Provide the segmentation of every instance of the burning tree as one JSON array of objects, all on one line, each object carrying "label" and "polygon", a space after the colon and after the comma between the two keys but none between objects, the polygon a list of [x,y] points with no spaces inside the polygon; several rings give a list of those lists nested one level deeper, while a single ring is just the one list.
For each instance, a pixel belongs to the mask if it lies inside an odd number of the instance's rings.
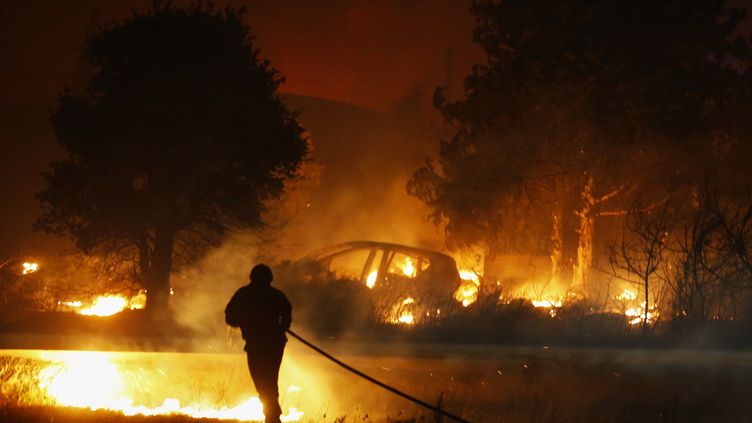
[{"label": "burning tree", "polygon": [[457,101],[447,98],[443,89],[436,90],[435,104],[453,131],[450,137],[440,142],[437,158],[415,172],[407,190],[432,208],[437,221],[445,222],[449,241],[457,245],[486,244],[490,253],[551,253],[553,276],[567,272],[573,287],[587,287],[588,273],[594,257],[593,243],[594,223],[599,216],[625,216],[636,192],[646,199],[645,187],[649,187],[650,201],[660,201],[682,184],[689,185],[699,168],[705,168],[716,158],[709,153],[716,140],[736,138],[737,122],[745,121],[738,104],[749,98],[743,70],[750,50],[746,40],[731,38],[744,13],[727,8],[723,1],[699,2],[547,1],[503,1],[477,0],[470,9],[478,21],[473,40],[485,50],[488,62],[476,66],[465,82],[465,95]]},{"label": "burning tree", "polygon": [[152,317],[167,311],[170,272],[177,266],[192,260],[230,228],[261,226],[265,200],[281,196],[285,180],[294,177],[309,148],[294,114],[287,110],[276,93],[283,79],[268,61],[261,59],[248,26],[243,21],[243,10],[229,8],[219,11],[201,1],[182,9],[156,0],[152,9],[144,14],[134,10],[127,19],[104,26],[89,35],[83,55],[93,69],[84,95],[65,90],[51,117],[57,140],[69,155],[66,160],[54,162],[44,175],[46,187],[37,195],[43,211],[34,228],[71,237],[79,249],[118,258],[121,268],[147,289],[147,309]]}]

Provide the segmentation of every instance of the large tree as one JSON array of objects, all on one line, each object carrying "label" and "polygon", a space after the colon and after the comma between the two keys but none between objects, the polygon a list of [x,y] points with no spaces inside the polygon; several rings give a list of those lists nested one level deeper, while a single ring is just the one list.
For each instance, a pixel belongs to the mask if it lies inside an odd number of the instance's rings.
[{"label": "large tree", "polygon": [[491,252],[521,251],[542,253],[548,244],[554,261],[553,271],[566,266],[574,284],[585,284],[592,255],[593,220],[598,216],[621,213],[620,207],[631,202],[625,197],[639,189],[643,198],[649,190],[657,202],[678,180],[689,180],[696,164],[691,155],[712,159],[713,146],[731,137],[729,121],[739,120],[737,101],[747,93],[742,70],[749,59],[748,43],[732,37],[744,13],[726,8],[724,1],[520,0],[475,0],[470,8],[477,21],[474,39],[486,52],[487,62],[476,66],[465,82],[465,94],[458,100],[447,99],[442,89],[437,90],[434,102],[454,131],[449,139],[441,140],[437,158],[418,170],[408,184],[408,191],[432,207],[437,218],[447,223],[448,239],[456,245],[485,243]]},{"label": "large tree", "polygon": [[81,250],[119,257],[133,279],[147,289],[147,309],[153,317],[167,310],[170,272],[177,266],[191,260],[230,228],[260,226],[266,200],[281,196],[286,179],[295,177],[299,165],[308,153],[308,145],[294,113],[287,110],[276,91],[283,78],[261,56],[248,27],[243,20],[243,11],[230,8],[216,10],[211,3],[197,2],[183,9],[155,0],[153,8],[143,13],[134,10],[126,19],[103,26],[89,35],[83,55],[93,69],[84,94],[65,90],[51,117],[57,140],[69,155],[65,160],[54,162],[44,175],[46,187],[37,195],[43,210],[35,228],[71,237]]}]

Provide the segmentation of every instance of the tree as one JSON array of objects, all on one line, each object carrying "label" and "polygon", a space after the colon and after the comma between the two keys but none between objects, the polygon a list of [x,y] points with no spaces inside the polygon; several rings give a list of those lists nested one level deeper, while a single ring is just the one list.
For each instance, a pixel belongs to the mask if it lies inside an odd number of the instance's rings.
[{"label": "tree", "polygon": [[133,11],[126,19],[103,26],[88,36],[83,57],[94,67],[84,95],[65,90],[51,118],[56,136],[69,157],[53,163],[44,174],[45,187],[37,196],[43,211],[34,228],[71,237],[79,249],[119,257],[122,268],[147,289],[147,307],[150,316],[161,316],[168,308],[170,271],[192,260],[231,228],[261,226],[265,201],[282,195],[285,180],[295,177],[299,165],[308,153],[308,145],[294,113],[288,111],[276,93],[283,79],[267,60],[262,60],[248,26],[243,21],[243,9],[216,10],[212,4],[199,1],[183,9],[156,0],[152,9],[144,13]]},{"label": "tree", "polygon": [[701,158],[710,158],[711,141],[735,136],[729,123],[743,121],[736,105],[748,95],[742,71],[750,56],[746,41],[731,38],[744,13],[727,8],[724,1],[603,1],[571,0],[509,1],[474,0],[471,10],[478,20],[473,39],[485,50],[487,62],[477,66],[466,79],[464,97],[450,102],[441,88],[436,91],[435,104],[453,130],[453,136],[440,142],[437,158],[415,172],[407,187],[409,192],[431,207],[437,221],[446,221],[449,241],[460,246],[481,242],[489,245],[490,253],[520,250],[542,254],[541,240],[545,240],[556,262],[553,269],[570,269],[573,284],[585,285],[592,258],[593,221],[597,216],[624,215],[631,201],[630,194],[649,186],[655,202],[665,198],[676,185],[675,180],[690,181]]},{"label": "tree", "polygon": [[667,201],[658,207],[648,207],[644,210],[640,210],[640,206],[631,207],[630,213],[626,216],[625,230],[618,242],[611,245],[610,259],[613,275],[629,282],[635,282],[627,276],[637,276],[637,285],[642,287],[645,300],[643,304],[642,328],[644,332],[649,324],[650,302],[650,290],[655,279],[666,264],[667,258],[666,252],[669,248],[668,242],[676,216],[676,212],[671,201]]}]

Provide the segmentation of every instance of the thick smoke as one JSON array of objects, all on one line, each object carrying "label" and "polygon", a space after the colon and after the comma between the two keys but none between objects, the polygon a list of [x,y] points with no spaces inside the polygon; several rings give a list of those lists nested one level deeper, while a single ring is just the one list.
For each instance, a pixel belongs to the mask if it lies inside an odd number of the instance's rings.
[{"label": "thick smoke", "polygon": [[[248,281],[248,272],[255,263],[264,262],[276,267],[285,261],[296,260],[327,245],[356,240],[370,240],[441,249],[442,241],[440,230],[427,220],[428,211],[418,200],[407,195],[405,187],[407,180],[430,151],[430,143],[426,135],[427,120],[421,112],[421,97],[413,94],[392,113],[383,113],[335,102],[304,97],[288,97],[287,101],[291,108],[301,111],[301,123],[307,128],[313,150],[311,160],[302,166],[300,178],[289,183],[284,197],[268,204],[266,228],[250,233],[237,233],[228,238],[220,247],[206,255],[195,267],[183,271],[172,277],[175,294],[173,303],[177,317],[182,324],[206,334],[221,333],[224,329],[222,310],[233,292]],[[306,308],[302,303],[296,320],[303,323],[314,316],[300,312]],[[288,277],[283,286],[295,290],[294,275],[279,275]],[[310,298],[309,304],[319,304],[318,298]]]},{"label": "thick smoke", "polygon": [[227,330],[224,321],[224,307],[234,292],[243,285],[248,283],[248,274],[256,258],[258,240],[254,235],[247,233],[237,233],[226,240],[222,246],[210,252],[194,267],[174,275],[171,282],[174,288],[172,305],[175,316],[179,323],[194,330],[199,334],[210,336],[223,336]]}]

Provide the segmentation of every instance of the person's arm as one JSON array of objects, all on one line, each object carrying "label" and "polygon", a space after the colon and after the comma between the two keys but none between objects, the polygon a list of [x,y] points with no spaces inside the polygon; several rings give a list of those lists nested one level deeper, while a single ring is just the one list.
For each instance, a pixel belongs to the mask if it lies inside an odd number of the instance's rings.
[{"label": "person's arm", "polygon": [[289,329],[292,321],[292,308],[291,304],[287,298],[283,293],[282,295],[282,307],[281,318],[280,323],[282,331],[285,332]]},{"label": "person's arm", "polygon": [[239,327],[242,321],[242,309],[240,295],[240,289],[233,296],[227,305],[225,309],[225,320],[228,325],[234,327]]}]

